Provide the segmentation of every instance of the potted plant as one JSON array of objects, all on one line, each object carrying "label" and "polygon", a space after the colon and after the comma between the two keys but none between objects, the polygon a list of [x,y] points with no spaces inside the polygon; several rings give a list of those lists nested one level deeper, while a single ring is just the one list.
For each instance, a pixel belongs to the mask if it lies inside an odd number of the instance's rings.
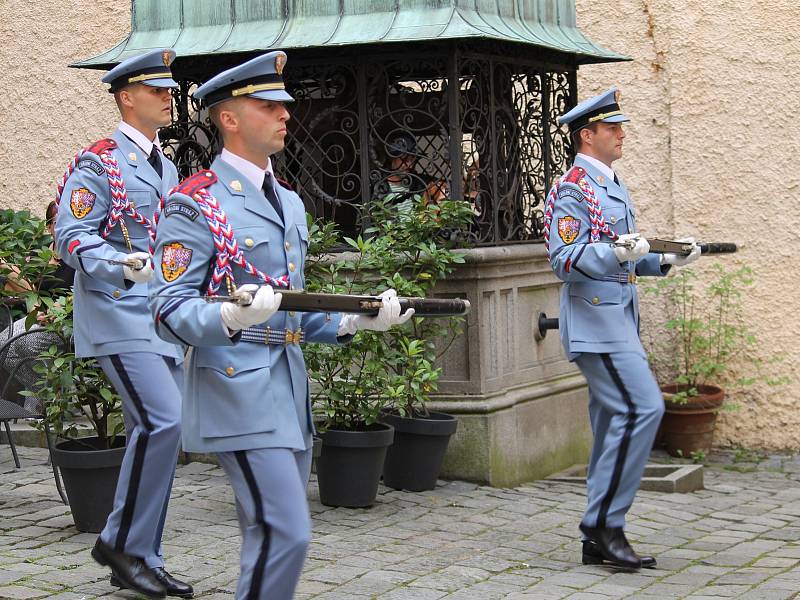
[{"label": "potted plant", "polygon": [[[309,344],[304,350],[310,378],[320,391],[316,413],[321,444],[315,444],[319,450],[316,466],[321,502],[329,506],[366,507],[374,503],[387,446],[392,443],[394,432],[392,427],[378,422],[382,392],[388,383],[388,377],[380,361],[381,333],[362,331],[348,344],[340,346]],[[306,268],[306,288],[310,291],[322,291],[330,293],[363,293],[363,287],[356,284],[361,260],[326,260],[327,253],[337,245],[339,238],[333,224],[310,223],[310,246]],[[343,271],[348,267],[355,276],[346,280]]]},{"label": "potted plant", "polygon": [[[368,506],[374,502],[381,472],[387,485],[405,489],[432,488],[436,480],[449,436],[455,431],[456,421],[451,416],[428,413],[423,403],[434,390],[441,370],[432,365],[442,350],[445,332],[455,333],[458,324],[445,320],[415,319],[408,326],[383,333],[359,332],[350,344],[342,346],[307,346],[306,353],[310,376],[320,391],[317,414],[321,419],[323,450],[317,464],[321,500],[325,504],[340,506]],[[311,237],[314,242],[307,267],[307,286],[310,290],[337,293],[374,294],[393,286],[401,296],[426,296],[439,278],[450,272],[455,264],[463,261],[459,254],[449,249],[443,233],[452,230],[470,218],[471,212],[463,202],[443,201],[438,204],[420,204],[411,211],[400,215],[379,200],[370,205],[370,216],[374,225],[365,231],[365,237],[344,238],[350,252],[323,260],[336,243],[338,237],[331,226],[314,226]],[[427,473],[421,485],[419,474],[413,473],[410,482],[404,475],[408,468],[395,458],[406,454],[418,457],[413,463]],[[364,454],[366,443],[376,444],[370,467],[352,464],[355,456]],[[435,438],[441,440],[433,454],[425,443]],[[424,443],[409,450],[405,444],[417,437]],[[384,455],[389,465],[400,464],[400,468],[384,470]],[[392,434],[401,447],[399,454],[393,451]]]},{"label": "potted plant", "polygon": [[[442,369],[435,364],[462,330],[463,318],[438,319],[414,318],[408,328],[393,328],[384,337],[385,350],[382,363],[389,369],[390,380],[381,419],[395,428],[395,442],[388,449],[383,472],[384,484],[392,488],[413,491],[431,490],[435,487],[450,438],[456,431],[458,422],[454,416],[428,410],[426,402],[437,389]],[[451,273],[455,266],[464,262],[463,255],[454,250],[451,233],[463,230],[474,217],[470,205],[461,201],[444,200],[434,203],[419,202],[409,212],[398,217],[394,209],[380,202],[373,203],[372,212],[375,225],[367,231],[373,235],[372,243],[365,255],[365,265],[370,272],[378,275],[384,285],[395,287],[401,296],[426,297],[433,295],[437,282]]]},{"label": "potted plant", "polygon": [[757,339],[744,320],[741,308],[742,292],[754,283],[750,267],[727,270],[717,264],[712,267],[713,279],[705,284],[692,269],[683,269],[644,288],[647,293],[662,294],[667,304],[666,318],[650,330],[648,352],[652,367],[664,395],[665,411],[658,437],[672,456],[685,456],[707,452],[711,448],[718,414],[722,408],[735,408],[732,404],[725,404],[725,398],[741,388],[760,380],[771,385],[782,383],[782,379],[764,376],[763,361],[756,358]]},{"label": "potted plant", "polygon": [[[112,509],[115,490],[125,449],[125,440],[120,398],[94,358],[77,358],[71,348],[66,344],[67,350],[60,350],[54,346],[39,355],[42,360],[40,388],[33,393],[45,402],[45,418],[38,426],[43,428],[45,421],[62,441],[55,444],[52,457],[53,462],[61,471],[75,524],[80,531],[97,533],[101,531]],[[46,328],[68,341],[72,335],[72,295],[54,300],[44,299],[47,309]]]}]

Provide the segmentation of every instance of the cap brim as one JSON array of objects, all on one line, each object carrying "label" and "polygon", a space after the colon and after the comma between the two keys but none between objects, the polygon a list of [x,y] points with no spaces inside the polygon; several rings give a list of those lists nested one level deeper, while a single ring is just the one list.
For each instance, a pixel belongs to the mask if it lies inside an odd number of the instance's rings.
[{"label": "cap brim", "polygon": [[598,122],[611,123],[629,122],[630,118],[625,115],[616,115],[603,119]]},{"label": "cap brim", "polygon": [[285,102],[293,102],[295,99],[284,90],[266,90],[265,91],[255,92],[247,96],[264,100],[266,100]]},{"label": "cap brim", "polygon": [[146,85],[153,87],[164,88],[175,88],[179,87],[177,82],[170,78],[160,78],[140,82]]}]

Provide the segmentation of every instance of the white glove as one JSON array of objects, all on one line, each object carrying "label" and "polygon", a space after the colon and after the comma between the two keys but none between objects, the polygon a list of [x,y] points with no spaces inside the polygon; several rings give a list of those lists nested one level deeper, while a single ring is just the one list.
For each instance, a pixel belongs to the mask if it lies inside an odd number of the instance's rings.
[{"label": "white glove", "polygon": [[147,252],[134,252],[126,256],[124,260],[138,260],[142,262],[144,266],[140,269],[134,269],[126,265],[123,266],[123,270],[124,278],[137,283],[144,283],[148,282],[153,278],[154,272],[151,265],[150,254]]},{"label": "white glove", "polygon": [[630,233],[628,234],[623,234],[618,237],[617,244],[628,242],[633,242],[633,246],[630,248],[620,245],[615,245],[613,250],[619,263],[630,261],[636,261],[649,253],[650,246],[646,239],[642,237],[639,233]]},{"label": "white glove", "polygon": [[252,303],[248,305],[241,305],[231,302],[225,302],[221,304],[220,313],[222,321],[229,331],[234,332],[256,325],[262,324],[271,318],[279,309],[282,299],[282,294],[274,292],[271,286],[265,285],[259,286],[255,284],[246,284],[239,287],[234,295],[250,294],[252,298]]},{"label": "white glove", "polygon": [[680,255],[673,253],[664,253],[661,257],[661,265],[670,264],[677,266],[685,266],[697,260],[701,254],[701,248],[695,241],[693,237],[689,237],[682,239],[676,241],[680,242],[692,244],[692,249],[689,255]]},{"label": "white glove", "polygon": [[377,315],[373,316],[348,314],[342,317],[337,332],[337,336],[354,335],[358,330],[365,329],[376,331],[385,331],[393,326],[402,324],[409,320],[414,314],[414,309],[408,309],[404,314],[400,314],[401,308],[396,290],[390,288],[379,295],[382,300],[382,305]]}]

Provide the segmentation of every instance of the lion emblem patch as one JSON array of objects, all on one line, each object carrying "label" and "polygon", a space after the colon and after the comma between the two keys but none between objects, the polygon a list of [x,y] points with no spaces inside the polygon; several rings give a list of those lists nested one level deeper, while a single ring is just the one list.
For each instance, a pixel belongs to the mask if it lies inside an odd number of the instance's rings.
[{"label": "lion emblem patch", "polygon": [[568,215],[558,219],[558,233],[564,243],[568,245],[573,243],[576,239],[580,231],[581,221],[571,216]]},{"label": "lion emblem patch", "polygon": [[178,242],[172,242],[164,245],[162,253],[161,268],[163,276],[167,282],[173,282],[185,272],[190,264],[192,256],[192,250],[184,246]]},{"label": "lion emblem patch", "polygon": [[82,219],[91,212],[96,200],[96,194],[92,193],[86,188],[78,188],[72,191],[70,199],[70,207],[73,214],[77,219]]}]

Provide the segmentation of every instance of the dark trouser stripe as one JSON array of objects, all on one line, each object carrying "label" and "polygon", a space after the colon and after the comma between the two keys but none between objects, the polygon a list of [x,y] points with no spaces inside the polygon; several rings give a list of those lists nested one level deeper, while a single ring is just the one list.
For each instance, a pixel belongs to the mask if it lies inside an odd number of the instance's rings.
[{"label": "dark trouser stripe", "polygon": [[110,359],[127,393],[139,414],[143,426],[147,432],[151,432],[153,428],[136,389],[123,365],[119,355],[110,355]]},{"label": "dark trouser stripe", "polygon": [[269,551],[271,530],[269,524],[264,520],[262,500],[253,472],[247,459],[246,451],[235,451],[234,454],[239,465],[242,471],[249,490],[253,498],[255,509],[255,519],[262,524],[264,539],[258,557],[254,566],[251,581],[250,589],[247,596],[248,600],[259,600]]},{"label": "dark trouser stripe", "polygon": [[120,525],[115,545],[116,551],[123,552],[134,516],[136,501],[138,494],[150,432],[152,427],[139,395],[124,366],[119,355],[110,355],[110,360],[128,395],[138,412],[144,431],[137,437],[135,452],[128,483],[128,488],[121,518]]},{"label": "dark trouser stripe", "polygon": [[613,363],[609,354],[604,353],[600,356],[614,383],[618,388],[627,407],[627,419],[625,428],[618,452],[617,458],[607,492],[604,497],[599,510],[596,527],[605,529],[607,516],[611,503],[618,489],[624,468],[628,450],[637,418],[634,404],[618,372]]},{"label": "dark trouser stripe", "polygon": [[125,546],[130,529],[133,520],[136,502],[141,479],[144,462],[149,439],[149,432],[142,432],[137,439],[133,463],[128,484],[127,492],[115,545],[115,549],[119,552],[124,552]]}]

